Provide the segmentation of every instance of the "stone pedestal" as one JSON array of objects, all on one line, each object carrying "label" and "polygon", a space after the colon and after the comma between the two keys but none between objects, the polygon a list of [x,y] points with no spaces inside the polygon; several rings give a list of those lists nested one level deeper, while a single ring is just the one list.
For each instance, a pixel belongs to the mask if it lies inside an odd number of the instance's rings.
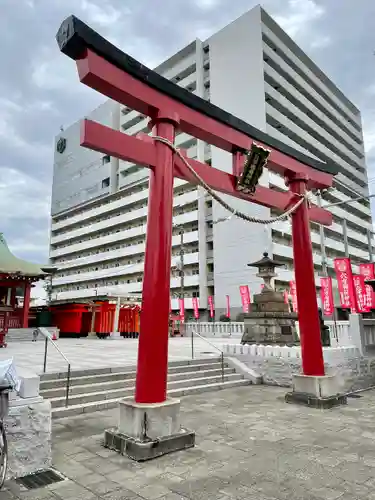
[{"label": "stone pedestal", "polygon": [[254,295],[254,311],[244,314],[244,333],[241,342],[243,344],[265,344],[270,345],[274,344],[281,345],[292,345],[299,342],[295,327],[295,321],[298,319],[297,314],[288,312],[288,305],[284,303],[284,299],[283,294],[272,289],[264,289],[260,294]]},{"label": "stone pedestal", "polygon": [[346,404],[347,400],[346,395],[340,394],[341,385],[339,377],[335,375],[316,376],[298,375],[293,375],[293,391],[286,394],[285,399],[287,403],[295,403],[322,409],[332,408],[334,406]]},{"label": "stone pedestal", "polygon": [[5,420],[8,443],[9,456],[7,479],[13,479],[50,468],[52,464],[52,451],[51,444],[52,426],[50,401],[43,399],[39,394],[40,377],[27,369],[21,368],[16,370],[20,381],[19,393],[13,392],[9,394],[9,413]]},{"label": "stone pedestal", "polygon": [[195,433],[180,427],[180,400],[168,399],[164,402],[152,404],[142,404],[126,400],[119,403],[120,411],[118,428],[106,430],[104,437],[104,446],[114,450],[136,461],[146,461],[168,453],[192,447],[195,445]]},{"label": "stone pedestal", "polygon": [[108,338],[112,340],[118,340],[122,339],[122,337],[120,333],[121,332],[111,332]]},{"label": "stone pedestal", "polygon": [[274,344],[281,345],[294,345],[299,343],[297,333],[295,327],[295,322],[298,316],[294,313],[284,312],[269,312],[252,312],[244,315],[244,333],[241,340],[241,344],[263,344],[270,345]]}]

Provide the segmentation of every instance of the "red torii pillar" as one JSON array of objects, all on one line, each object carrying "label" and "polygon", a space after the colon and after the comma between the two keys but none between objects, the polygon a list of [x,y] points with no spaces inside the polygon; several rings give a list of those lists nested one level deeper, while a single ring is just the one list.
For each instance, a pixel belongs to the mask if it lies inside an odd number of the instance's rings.
[{"label": "red torii pillar", "polygon": [[[80,81],[110,98],[143,114],[150,117],[154,134],[173,142],[177,129],[233,153],[233,174],[226,173],[189,158],[190,165],[213,190],[268,207],[284,211],[297,202],[309,188],[329,188],[336,170],[319,161],[310,158],[278,142],[208,102],[180,88],[153,72],[119,50],[72,15],[61,26],[57,38],[61,51],[76,61]],[[159,403],[166,400],[168,349],[168,331],[173,200],[173,178],[178,177],[198,185],[196,178],[169,146],[147,136],[133,137],[86,119],[82,124],[81,145],[117,158],[143,165],[151,170],[141,321],[135,399],[136,403]],[[305,375],[322,377],[324,368],[316,294],[309,220],[328,225],[332,223],[332,215],[318,206],[309,206],[305,200],[292,216],[293,247],[298,301],[303,371]],[[272,149],[268,162],[268,168],[284,176],[289,186],[289,192],[281,192],[258,185],[253,195],[245,194],[236,189],[238,170],[244,167],[244,153],[250,149],[254,138],[260,144]]]}]

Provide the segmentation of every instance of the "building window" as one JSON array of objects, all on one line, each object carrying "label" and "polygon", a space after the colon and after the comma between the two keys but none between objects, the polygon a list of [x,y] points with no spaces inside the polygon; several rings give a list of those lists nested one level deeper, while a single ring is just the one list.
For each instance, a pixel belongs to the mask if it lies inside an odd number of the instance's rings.
[{"label": "building window", "polygon": [[106,188],[110,186],[110,178],[108,177],[102,180],[102,188]]},{"label": "building window", "polygon": [[102,157],[102,165],[104,165],[110,162],[110,156],[108,155],[106,155]]}]

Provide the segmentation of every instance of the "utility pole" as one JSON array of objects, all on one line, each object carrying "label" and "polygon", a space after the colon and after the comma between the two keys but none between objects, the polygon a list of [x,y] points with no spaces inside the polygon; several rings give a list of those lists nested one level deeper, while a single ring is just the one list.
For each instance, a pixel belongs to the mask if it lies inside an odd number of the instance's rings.
[{"label": "utility pole", "polygon": [[180,293],[181,299],[184,299],[184,231],[182,227],[180,225],[180,286],[181,288]]},{"label": "utility pole", "polygon": [[53,286],[52,288],[53,281],[53,277],[52,272],[49,276],[49,282],[47,288],[47,297],[48,305],[50,305],[52,301],[52,296]]},{"label": "utility pole", "polygon": [[373,262],[373,249],[372,242],[373,234],[371,230],[367,228],[368,249],[369,255],[369,261],[372,262]]},{"label": "utility pole", "polygon": [[[320,238],[321,253],[322,265],[322,272],[323,276],[328,276],[327,258],[326,254],[325,243],[325,235],[324,226],[320,224],[319,226]],[[322,208],[322,198],[320,190],[317,195],[318,206]]]}]

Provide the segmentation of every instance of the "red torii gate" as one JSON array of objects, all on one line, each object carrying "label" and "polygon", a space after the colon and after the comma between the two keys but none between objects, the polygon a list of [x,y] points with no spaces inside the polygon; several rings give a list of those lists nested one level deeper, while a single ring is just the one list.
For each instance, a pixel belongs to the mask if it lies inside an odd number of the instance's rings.
[{"label": "red torii gate", "polygon": [[[239,119],[155,73],[114,46],[74,16],[70,16],[62,24],[56,37],[61,51],[76,61],[80,81],[110,98],[151,118],[150,125],[155,135],[173,143],[177,129],[231,153],[233,157],[233,174],[229,174],[192,159],[187,160],[195,172],[214,190],[264,206],[284,211],[296,203],[307,190],[314,188],[323,189],[332,186],[333,177],[337,172],[336,166],[317,161],[275,140]],[[136,403],[158,403],[166,401],[168,349],[168,331],[173,200],[173,178],[177,177],[194,184],[199,183],[181,158],[166,144],[147,136],[133,137],[89,120],[83,120],[80,145],[125,160],[151,168],[143,290],[141,324],[135,397]],[[292,229],[295,275],[298,300],[303,373],[307,375],[324,376],[324,368],[316,294],[309,220],[328,225],[332,224],[332,216],[327,210],[311,205],[305,199],[292,216]],[[254,194],[245,194],[236,189],[238,176],[244,168],[245,154],[251,148],[254,138],[259,145],[272,149],[267,167],[285,177],[290,192],[281,192],[258,185]]]}]

